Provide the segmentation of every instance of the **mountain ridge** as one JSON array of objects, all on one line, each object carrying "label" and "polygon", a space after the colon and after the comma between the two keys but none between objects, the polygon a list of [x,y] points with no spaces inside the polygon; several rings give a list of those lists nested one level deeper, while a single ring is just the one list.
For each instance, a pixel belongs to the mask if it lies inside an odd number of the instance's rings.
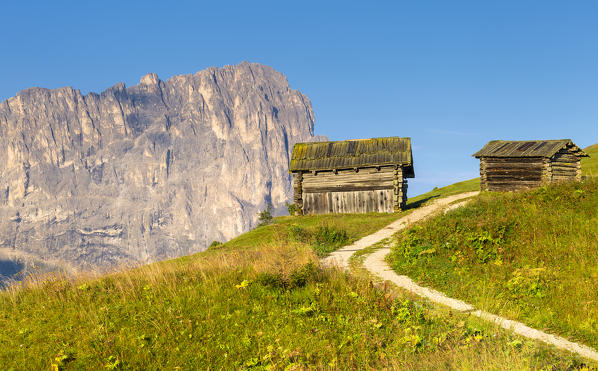
[{"label": "mountain ridge", "polygon": [[57,89],[29,88],[0,103],[0,250],[5,251],[0,256],[38,256],[40,261],[55,259],[76,269],[88,269],[165,259],[203,250],[213,240],[227,240],[255,226],[256,215],[269,201],[280,211],[291,194],[291,179],[287,171],[288,159],[294,142],[313,140],[314,113],[308,98],[297,90],[291,89],[285,76],[272,68],[255,63],[243,62],[236,66],[212,67],[192,74],[176,75],[162,82],[154,72],[144,75],[138,84],[130,87],[120,82],[99,93],[89,92],[83,95],[79,89],[63,87]]}]

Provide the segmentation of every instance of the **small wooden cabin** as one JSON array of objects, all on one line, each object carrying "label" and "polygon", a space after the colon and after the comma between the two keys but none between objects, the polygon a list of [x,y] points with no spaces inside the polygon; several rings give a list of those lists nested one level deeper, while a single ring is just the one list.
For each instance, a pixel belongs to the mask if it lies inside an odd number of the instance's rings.
[{"label": "small wooden cabin", "polygon": [[496,191],[509,191],[537,187],[547,183],[572,180],[581,180],[581,157],[588,157],[585,153],[569,139],[560,140],[512,141],[492,140],[473,156],[480,159],[481,190]]},{"label": "small wooden cabin", "polygon": [[414,178],[414,173],[410,138],[387,137],[379,138],[325,142],[298,143],[294,146],[290,163],[289,172],[294,174],[294,203],[299,210],[298,214],[355,213],[378,212],[395,212],[401,210],[405,205],[407,197],[407,178]]}]

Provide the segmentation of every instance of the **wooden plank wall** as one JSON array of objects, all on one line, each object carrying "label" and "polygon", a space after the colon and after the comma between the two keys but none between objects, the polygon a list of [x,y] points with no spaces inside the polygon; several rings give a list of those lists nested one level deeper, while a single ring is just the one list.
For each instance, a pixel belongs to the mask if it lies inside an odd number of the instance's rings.
[{"label": "wooden plank wall", "polygon": [[303,210],[305,214],[347,213],[385,212],[389,213],[394,211],[393,192],[392,188],[384,190],[353,191],[341,192],[323,192],[305,193],[303,201]]},{"label": "wooden plank wall", "polygon": [[404,207],[406,200],[406,182],[403,178],[403,173],[401,168],[396,169],[392,166],[376,168],[365,168],[354,170],[346,170],[314,172],[306,172],[301,175],[296,173],[294,187],[295,193],[294,202],[301,207],[303,214],[341,213],[388,212],[397,211]]},{"label": "wooden plank wall", "polygon": [[506,191],[537,187],[541,185],[545,179],[545,163],[542,158],[490,158],[486,157],[481,159],[480,166],[481,184],[482,190],[497,191]]}]

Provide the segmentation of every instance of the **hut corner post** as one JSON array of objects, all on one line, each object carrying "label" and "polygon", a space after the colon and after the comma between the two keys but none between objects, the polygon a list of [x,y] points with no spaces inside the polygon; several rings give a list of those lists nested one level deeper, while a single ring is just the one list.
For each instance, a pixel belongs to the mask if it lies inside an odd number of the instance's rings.
[{"label": "hut corner post", "polygon": [[407,182],[403,175],[403,171],[402,167],[397,166],[394,171],[393,184],[394,208],[394,212],[399,212],[404,209],[407,199]]},{"label": "hut corner post", "polygon": [[481,158],[480,159],[480,185],[481,191],[486,191],[488,190],[487,177],[487,168],[485,159],[483,157]]},{"label": "hut corner post", "polygon": [[297,210],[294,215],[303,215],[303,202],[302,193],[303,173],[299,172],[294,174],[294,186],[293,184],[294,192],[294,203],[296,206]]}]

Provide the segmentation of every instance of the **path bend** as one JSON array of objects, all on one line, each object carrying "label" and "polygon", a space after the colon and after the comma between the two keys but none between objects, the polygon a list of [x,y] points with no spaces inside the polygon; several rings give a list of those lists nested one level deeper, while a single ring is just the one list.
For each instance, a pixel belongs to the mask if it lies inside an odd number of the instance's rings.
[{"label": "path bend", "polygon": [[434,214],[446,208],[452,208],[451,203],[468,198],[473,197],[480,192],[468,192],[435,200],[428,205],[416,209],[407,215],[397,220],[378,231],[374,233],[364,237],[350,245],[344,247],[332,253],[322,261],[325,266],[336,266],[342,268],[348,269],[349,265],[349,259],[355,252],[364,248],[369,247],[385,239],[390,237],[398,231],[403,229],[411,224],[419,221]]},{"label": "path bend", "polygon": [[[391,250],[387,247],[377,250],[365,258],[363,265],[366,269],[381,279],[393,282],[399,287],[436,303],[444,305],[454,310],[470,314],[490,322],[524,337],[540,341],[577,354],[588,359],[598,362],[598,351],[588,346],[570,341],[562,337],[556,336],[530,327],[520,322],[512,320],[483,311],[477,310],[471,305],[460,300],[449,297],[438,291],[418,285],[407,276],[399,275],[386,263],[385,257]],[[469,197],[476,196],[479,192],[469,192],[436,200],[432,203],[420,208],[390,224],[386,227],[370,235],[364,237],[352,244],[336,251],[322,261],[324,265],[348,269],[351,256],[357,251],[371,246],[391,236],[395,233],[412,224],[443,210],[446,211],[464,205]]]}]

